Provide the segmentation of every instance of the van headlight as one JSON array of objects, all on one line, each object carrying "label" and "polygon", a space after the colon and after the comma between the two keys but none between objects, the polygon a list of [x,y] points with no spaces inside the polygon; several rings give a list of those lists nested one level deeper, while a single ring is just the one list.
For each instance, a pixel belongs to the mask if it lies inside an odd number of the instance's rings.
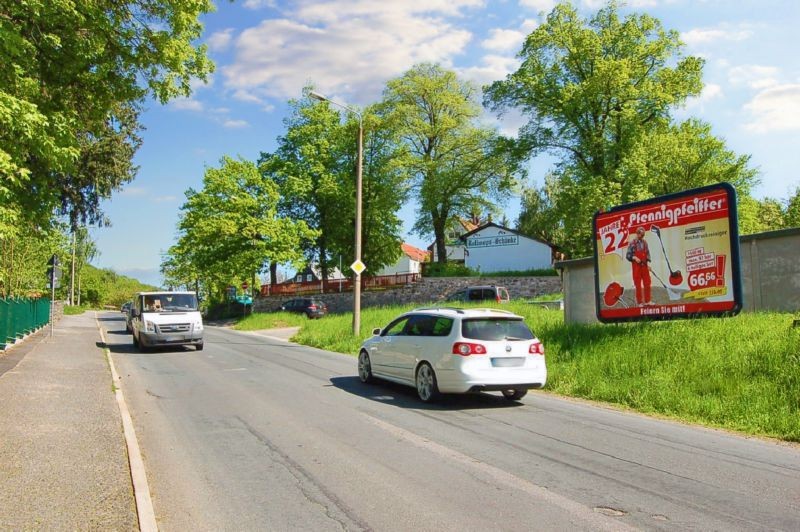
[{"label": "van headlight", "polygon": [[194,323],[194,330],[197,331],[201,331],[203,330],[203,326],[202,321],[201,321]]},{"label": "van headlight", "polygon": [[145,331],[148,332],[155,332],[155,327],[153,322],[149,321],[145,321]]}]

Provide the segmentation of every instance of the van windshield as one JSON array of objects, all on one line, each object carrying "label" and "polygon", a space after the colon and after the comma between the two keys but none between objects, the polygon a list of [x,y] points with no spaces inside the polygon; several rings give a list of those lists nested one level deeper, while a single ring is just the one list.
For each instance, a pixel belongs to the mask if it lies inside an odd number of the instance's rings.
[{"label": "van windshield", "polygon": [[534,338],[533,333],[521,319],[495,318],[480,318],[476,319],[466,319],[462,321],[462,334],[465,338],[488,341],[517,340],[529,340]]},{"label": "van windshield", "polygon": [[197,300],[195,294],[186,294],[165,293],[161,294],[152,294],[143,296],[143,308],[144,312],[184,312],[197,310]]}]

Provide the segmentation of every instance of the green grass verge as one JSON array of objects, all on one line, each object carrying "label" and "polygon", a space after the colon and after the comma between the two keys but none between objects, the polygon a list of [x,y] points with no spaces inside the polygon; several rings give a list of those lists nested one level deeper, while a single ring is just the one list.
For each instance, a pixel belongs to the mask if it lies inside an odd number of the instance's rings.
[{"label": "green grass verge", "polygon": [[[688,320],[610,325],[564,325],[562,312],[544,309],[524,302],[512,302],[499,307],[522,315],[545,345],[549,375],[546,390],[565,395],[610,403],[642,412],[758,435],[768,436],[796,442],[800,441],[800,328],[792,328],[793,315],[786,313],[745,313],[733,318]],[[305,345],[355,355],[362,340],[370,336],[373,328],[382,327],[399,314],[416,306],[407,305],[387,308],[367,308],[362,311],[362,333],[358,339],[352,335],[352,317],[350,313],[329,315],[320,320],[307,320],[304,316],[284,313],[256,314],[239,324],[251,329],[296,325],[302,327],[292,340]]]},{"label": "green grass verge", "polygon": [[95,310],[90,306],[82,306],[84,305],[78,306],[75,305],[71,306],[65,305],[63,308],[64,315],[79,315],[89,310]]},{"label": "green grass verge", "polygon": [[291,313],[287,312],[273,312],[269,313],[257,313],[251,314],[237,322],[232,328],[239,330],[247,331],[267,329],[302,326],[306,324],[309,320],[304,314]]}]

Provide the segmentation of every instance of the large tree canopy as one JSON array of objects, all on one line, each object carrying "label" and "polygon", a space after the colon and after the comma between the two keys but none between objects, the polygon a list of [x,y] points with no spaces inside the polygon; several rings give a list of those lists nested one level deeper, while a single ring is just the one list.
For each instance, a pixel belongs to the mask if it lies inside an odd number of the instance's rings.
[{"label": "large tree canopy", "polygon": [[88,2],[65,0],[0,0],[0,177],[0,232],[17,223],[22,214],[48,221],[55,208],[68,215],[73,228],[80,222],[97,222],[103,219],[98,207],[99,201],[133,178],[132,157],[139,143],[137,114],[139,106],[149,94],[160,102],[189,93],[191,78],[205,79],[212,67],[203,47],[193,45],[203,29],[198,17],[214,9],[211,0],[103,0]]},{"label": "large tree canopy", "polygon": [[607,207],[723,180],[731,182],[745,196],[755,180],[755,171],[747,167],[749,157],[739,157],[724,148],[724,143],[712,136],[709,126],[694,119],[674,126],[671,111],[702,90],[702,58],[683,56],[678,32],[665,30],[657,19],[638,13],[619,18],[617,3],[613,1],[586,20],[580,17],[575,8],[565,2],[556,6],[543,24],[528,36],[519,55],[523,62],[517,71],[485,88],[485,104],[500,112],[512,107],[527,115],[528,123],[519,131],[519,148],[530,155],[547,152],[561,157],[544,187],[527,194],[520,223],[537,225],[520,229],[541,236],[550,235],[569,255],[586,254],[591,250],[591,219],[594,212]]},{"label": "large tree canopy", "polygon": [[383,106],[391,110],[393,119],[408,153],[404,163],[415,182],[418,207],[415,231],[422,235],[434,235],[438,261],[446,262],[445,233],[447,224],[454,215],[493,209],[492,200],[503,200],[513,187],[519,170],[508,144],[494,130],[477,124],[481,106],[475,101],[475,90],[453,72],[433,64],[419,64],[400,77],[389,82],[385,91]]},{"label": "large tree canopy", "polygon": [[270,261],[288,263],[301,261],[303,243],[315,237],[316,233],[308,228],[305,222],[291,220],[278,215],[279,192],[275,183],[263,176],[253,162],[224,157],[219,168],[208,168],[203,179],[203,190],[189,190],[186,194],[187,198],[179,224],[179,238],[177,244],[171,248],[162,265],[162,271],[170,283],[190,286],[199,280],[210,293],[219,295],[222,289],[230,283],[248,279],[263,271]]}]

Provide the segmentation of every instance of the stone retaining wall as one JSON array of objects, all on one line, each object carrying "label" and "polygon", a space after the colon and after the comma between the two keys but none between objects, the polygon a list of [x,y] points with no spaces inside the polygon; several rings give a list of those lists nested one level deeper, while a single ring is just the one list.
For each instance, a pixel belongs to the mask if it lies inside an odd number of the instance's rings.
[{"label": "stone retaining wall", "polygon": [[[417,282],[403,287],[378,291],[362,291],[361,308],[417,303],[425,304],[442,301],[450,294],[464,287],[478,285],[494,285],[506,287],[512,299],[527,299],[546,294],[561,292],[561,277],[550,277],[524,277],[476,278],[472,277],[436,278],[424,278]],[[303,295],[326,301],[330,312],[343,312],[351,310],[353,305],[353,292]],[[278,309],[282,303],[299,296],[270,296],[268,297],[258,297],[254,302],[254,312],[272,311]]]}]

